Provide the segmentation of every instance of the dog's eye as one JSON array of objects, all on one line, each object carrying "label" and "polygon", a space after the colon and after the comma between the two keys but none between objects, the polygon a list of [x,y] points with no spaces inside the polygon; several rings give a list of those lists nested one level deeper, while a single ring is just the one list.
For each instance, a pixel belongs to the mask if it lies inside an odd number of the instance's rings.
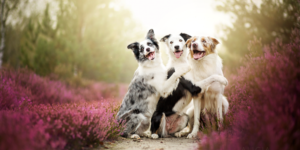
[{"label": "dog's eye", "polygon": [[179,41],[180,42],[182,42],[181,38]]},{"label": "dog's eye", "polygon": [[206,43],[206,40],[204,39],[201,41],[204,43]]},{"label": "dog's eye", "polygon": [[152,43],[147,43],[148,46],[152,46]]},{"label": "dog's eye", "polygon": [[173,44],[173,41],[171,41],[170,44]]}]

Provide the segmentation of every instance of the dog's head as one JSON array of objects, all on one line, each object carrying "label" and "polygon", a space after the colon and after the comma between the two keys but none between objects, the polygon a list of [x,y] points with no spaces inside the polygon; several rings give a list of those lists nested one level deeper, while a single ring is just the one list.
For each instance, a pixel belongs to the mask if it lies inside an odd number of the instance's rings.
[{"label": "dog's head", "polygon": [[190,50],[190,57],[194,59],[195,60],[200,60],[204,58],[206,56],[213,53],[216,53],[216,47],[219,43],[220,42],[216,39],[211,37],[205,36],[195,36],[191,38],[186,42],[186,43],[188,47]]},{"label": "dog's head", "polygon": [[174,34],[170,34],[163,37],[160,41],[161,42],[165,42],[165,43],[168,48],[168,53],[170,57],[176,57],[177,59],[181,57],[185,52],[186,54],[186,48],[185,43],[191,36],[187,34],[183,33],[182,33],[178,35]]},{"label": "dog's head", "polygon": [[143,63],[149,61],[153,61],[157,59],[156,56],[158,52],[159,54],[159,46],[157,41],[155,37],[154,31],[151,29],[150,29],[147,34],[145,40],[139,43],[140,42],[135,42],[128,45],[127,48],[132,50],[135,56],[135,57],[139,63]]}]

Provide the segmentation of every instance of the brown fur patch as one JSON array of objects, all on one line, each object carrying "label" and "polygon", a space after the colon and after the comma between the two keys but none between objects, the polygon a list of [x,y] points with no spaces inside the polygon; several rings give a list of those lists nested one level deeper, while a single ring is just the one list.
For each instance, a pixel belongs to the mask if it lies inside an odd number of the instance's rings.
[{"label": "brown fur patch", "polygon": [[203,46],[206,52],[205,55],[206,56],[210,54],[214,53],[213,48],[212,50],[213,46],[212,43],[205,42],[207,43],[203,43]]},{"label": "brown fur patch", "polygon": [[197,37],[193,37],[191,38],[188,40],[187,40],[186,44],[189,49],[190,47],[190,54],[193,59],[193,51],[191,49],[191,43],[197,39]]}]

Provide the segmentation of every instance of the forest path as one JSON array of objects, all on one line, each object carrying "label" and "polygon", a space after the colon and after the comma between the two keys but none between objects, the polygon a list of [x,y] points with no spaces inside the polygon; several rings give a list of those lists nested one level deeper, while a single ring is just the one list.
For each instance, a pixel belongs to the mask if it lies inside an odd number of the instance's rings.
[{"label": "forest path", "polygon": [[186,150],[195,149],[198,147],[197,140],[193,139],[181,138],[161,138],[157,139],[141,138],[141,140],[135,140],[127,138],[127,139],[119,137],[117,141],[111,142],[105,142],[103,147],[98,148],[98,150],[101,149],[121,150]]}]

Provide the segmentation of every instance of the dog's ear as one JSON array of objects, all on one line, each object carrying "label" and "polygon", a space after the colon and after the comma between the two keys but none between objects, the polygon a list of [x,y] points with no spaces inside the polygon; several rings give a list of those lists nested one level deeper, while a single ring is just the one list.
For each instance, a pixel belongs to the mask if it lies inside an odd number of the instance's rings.
[{"label": "dog's ear", "polygon": [[155,37],[154,30],[152,29],[150,29],[147,34],[146,36],[146,40],[147,39],[151,40],[158,50],[159,50],[159,45],[157,39]]},{"label": "dog's ear", "polygon": [[215,38],[209,37],[209,38],[212,42],[211,48],[214,53],[216,48],[216,47],[219,43],[219,41]]},{"label": "dog's ear", "polygon": [[180,36],[186,41],[191,38],[191,36],[185,33],[180,33]]},{"label": "dog's ear", "polygon": [[193,39],[194,38],[191,38],[187,40],[186,43],[187,47],[190,48],[191,48],[191,43]]},{"label": "dog's ear", "polygon": [[146,39],[155,39],[155,37],[154,30],[152,29],[150,29],[147,34],[146,37]]},{"label": "dog's ear", "polygon": [[133,50],[138,48],[139,47],[139,43],[137,42],[135,42],[130,44],[126,47],[129,49]]},{"label": "dog's ear", "polygon": [[212,41],[214,45],[218,45],[220,42],[215,38],[209,37]]},{"label": "dog's ear", "polygon": [[190,51],[189,52],[192,59],[193,57],[193,51],[191,50],[191,45],[192,41],[197,37],[193,37],[193,38],[188,39],[186,43],[187,47],[190,48]]},{"label": "dog's ear", "polygon": [[126,47],[129,49],[131,49],[134,54],[135,57],[138,61],[139,55],[139,43],[137,42],[135,42],[130,44]]},{"label": "dog's ear", "polygon": [[160,38],[160,42],[164,42],[172,35],[171,34],[164,36],[161,40]]}]

